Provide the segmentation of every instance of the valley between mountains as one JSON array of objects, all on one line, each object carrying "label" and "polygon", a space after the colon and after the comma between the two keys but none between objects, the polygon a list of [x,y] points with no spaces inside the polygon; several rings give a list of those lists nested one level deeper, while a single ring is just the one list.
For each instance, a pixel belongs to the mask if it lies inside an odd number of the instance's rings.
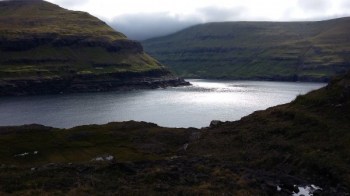
[{"label": "valley between mountains", "polygon": [[[86,125],[69,128],[58,128],[35,124],[12,126],[0,125],[0,195],[245,195],[334,195],[345,196],[350,194],[350,74],[349,17],[315,22],[233,22],[201,24],[167,36],[139,42],[128,39],[124,34],[113,29],[104,22],[88,13],[68,10],[43,0],[12,0],[0,2],[0,108],[4,99],[15,99],[17,95],[30,99],[32,95],[38,96],[76,93],[135,90],[140,89],[155,89],[191,85],[180,77],[249,80],[308,81],[327,81],[329,85],[297,97],[291,102],[255,112],[236,121],[226,121],[212,120],[209,127],[195,128],[173,128],[161,127],[154,123],[130,121],[109,123],[101,125]],[[20,115],[27,115],[25,107]],[[88,114],[96,110],[83,111]],[[72,116],[68,108],[67,116]],[[218,98],[211,98],[214,103]]]}]

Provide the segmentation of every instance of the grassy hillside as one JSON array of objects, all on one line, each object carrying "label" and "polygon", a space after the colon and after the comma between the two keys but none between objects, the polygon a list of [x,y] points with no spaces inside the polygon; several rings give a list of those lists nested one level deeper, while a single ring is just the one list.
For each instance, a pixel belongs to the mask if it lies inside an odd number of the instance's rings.
[{"label": "grassy hillside", "polygon": [[349,36],[350,18],[341,18],[332,20],[316,22],[230,22],[210,23],[194,26],[168,36],[151,39],[143,42],[146,51],[160,60],[181,76],[188,77],[213,78],[252,79],[291,80],[328,80],[333,74],[343,73],[350,68],[350,41]]},{"label": "grassy hillside", "polygon": [[[129,40],[121,33],[114,30],[102,21],[88,13],[68,10],[47,2],[39,0],[16,0],[12,1],[0,1],[0,95],[40,94],[45,93],[55,93],[75,91],[85,85],[85,89],[92,91],[105,90],[111,86],[116,89],[120,86],[126,86],[130,83],[135,83],[142,78],[150,83],[157,81],[177,80],[176,78],[157,61],[145,53],[140,43]],[[121,77],[119,73],[128,73],[126,78]],[[57,86],[52,86],[52,81],[59,81]],[[38,83],[47,85],[47,87],[38,87]],[[95,77],[100,78],[96,81],[92,81]],[[95,87],[89,84],[96,82]],[[107,78],[102,83],[101,78]],[[56,89],[51,91],[48,89]]]},{"label": "grassy hillside", "polygon": [[299,188],[314,185],[319,186],[323,190],[313,190],[315,195],[348,195],[350,190],[350,133],[350,73],[332,81],[328,86],[297,98],[293,102],[256,112],[235,122],[217,122],[206,128],[198,129],[179,129],[158,127],[154,124],[142,122],[128,122],[81,126],[69,129],[58,129],[36,125],[31,125],[16,127],[0,127],[0,193],[33,195],[42,194],[74,195],[78,194],[122,194],[143,195],[147,194],[158,195],[199,195],[227,194],[238,195],[291,195],[298,192]]},{"label": "grassy hillside", "polygon": [[110,40],[126,39],[126,36],[121,33],[114,30],[105,23],[97,18],[85,12],[73,11],[68,10],[42,0],[15,0],[11,1],[5,1],[0,3],[0,35],[9,38],[26,38],[25,35],[42,34],[56,34],[60,36],[66,36],[70,35],[79,36],[89,36],[109,39]]}]

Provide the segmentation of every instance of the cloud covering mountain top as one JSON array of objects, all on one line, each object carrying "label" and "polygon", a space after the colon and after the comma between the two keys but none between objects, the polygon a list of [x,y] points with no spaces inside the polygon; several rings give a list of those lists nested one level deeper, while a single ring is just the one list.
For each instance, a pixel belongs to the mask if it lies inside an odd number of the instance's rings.
[{"label": "cloud covering mountain top", "polygon": [[315,20],[320,20],[346,16],[350,15],[350,0],[290,0],[286,1],[276,0],[267,0],[263,1],[259,0],[181,0],[174,1],[166,0],[138,1],[140,0],[47,0],[68,9],[86,11],[102,19],[116,29],[126,34],[129,38],[134,39],[141,40],[157,36],[165,35],[182,29],[192,25],[206,22],[233,21],[292,21]]}]

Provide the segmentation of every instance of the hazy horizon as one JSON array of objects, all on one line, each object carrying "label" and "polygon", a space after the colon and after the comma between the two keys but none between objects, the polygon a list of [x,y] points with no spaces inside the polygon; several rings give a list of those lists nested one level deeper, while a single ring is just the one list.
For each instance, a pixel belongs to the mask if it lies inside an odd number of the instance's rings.
[{"label": "hazy horizon", "polygon": [[159,0],[147,1],[125,0],[47,0],[67,9],[74,10],[85,11],[103,20],[112,27],[123,33],[131,39],[142,40],[165,35],[173,33],[193,25],[211,22],[244,21],[317,21],[350,16],[350,1],[346,0],[335,0],[331,1],[323,0],[293,0],[289,1],[271,0],[262,1],[258,0],[200,0],[202,1],[195,0],[191,1],[181,0],[175,1]]}]

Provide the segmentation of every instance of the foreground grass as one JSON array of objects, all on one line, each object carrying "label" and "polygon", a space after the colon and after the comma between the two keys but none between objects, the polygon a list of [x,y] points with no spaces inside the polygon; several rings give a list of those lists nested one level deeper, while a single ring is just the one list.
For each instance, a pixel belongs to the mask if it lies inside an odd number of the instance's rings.
[{"label": "foreground grass", "polygon": [[[130,161],[155,160],[173,155],[187,141],[190,131],[183,129],[168,129],[162,128],[150,123],[139,123],[131,121],[123,123],[111,123],[99,126],[95,125],[83,126],[65,130],[51,128],[38,125],[30,125],[22,127],[19,131],[16,127],[12,128],[3,128],[0,132],[1,136],[0,141],[1,148],[0,153],[2,158],[1,163],[9,165],[15,164],[35,166],[35,164],[52,163],[73,163],[88,162],[97,157],[108,155],[114,156],[118,161]],[[15,156],[26,152],[30,153],[26,156]],[[37,154],[33,153],[37,150]]]}]

